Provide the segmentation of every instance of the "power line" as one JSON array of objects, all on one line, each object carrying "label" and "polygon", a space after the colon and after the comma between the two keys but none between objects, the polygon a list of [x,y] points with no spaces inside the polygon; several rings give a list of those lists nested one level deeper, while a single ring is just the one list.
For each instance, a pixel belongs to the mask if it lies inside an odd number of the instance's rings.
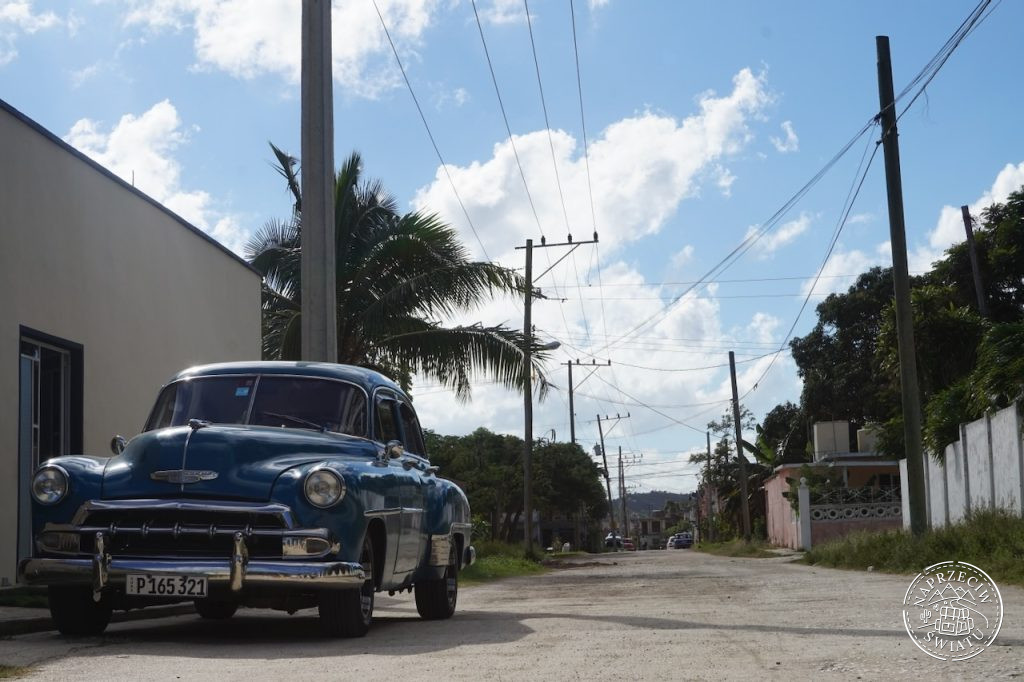
[{"label": "power line", "polygon": [[[875,144],[870,157],[865,166],[862,157],[858,172],[848,193],[845,206],[835,229],[824,258],[818,271],[820,275],[831,256],[863,185],[878,150],[878,143]],[[757,388],[757,387],[774,365],[776,360],[791,337],[803,313],[818,282],[818,278],[816,277],[803,302],[779,349],[773,356],[767,367],[756,382],[740,398],[744,398]]]},{"label": "power line", "polygon": [[425,129],[443,170],[468,224],[481,249],[486,261],[492,261],[476,229],[460,196],[432,132],[400,58],[385,21],[379,8],[374,0],[373,4],[379,17],[386,36],[401,72],[405,83],[411,95]]},{"label": "power line", "polygon": [[487,45],[477,7],[476,0],[471,0],[476,22],[490,73],[509,140],[531,209],[542,238],[544,238],[544,232],[528,185],[508,119],[492,62]]},{"label": "power line", "polygon": [[571,235],[571,231],[566,206],[558,169],[546,104],[540,71],[529,8],[527,0],[523,0],[537,80],[546,129],[554,172],[567,232]]}]

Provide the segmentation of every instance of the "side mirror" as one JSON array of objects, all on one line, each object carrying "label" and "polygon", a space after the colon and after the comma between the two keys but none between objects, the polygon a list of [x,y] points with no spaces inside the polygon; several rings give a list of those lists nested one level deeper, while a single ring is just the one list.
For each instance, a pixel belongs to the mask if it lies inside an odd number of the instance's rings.
[{"label": "side mirror", "polygon": [[391,459],[396,459],[401,458],[404,454],[404,446],[401,441],[393,440],[387,443],[385,447],[385,451]]},{"label": "side mirror", "polygon": [[120,455],[127,445],[127,441],[122,435],[115,435],[110,442],[110,449],[114,455]]}]

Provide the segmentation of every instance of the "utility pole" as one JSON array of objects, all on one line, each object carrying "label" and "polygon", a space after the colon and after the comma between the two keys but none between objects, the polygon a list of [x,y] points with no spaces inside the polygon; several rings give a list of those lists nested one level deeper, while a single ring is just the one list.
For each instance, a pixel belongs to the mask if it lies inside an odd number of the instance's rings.
[{"label": "utility pole", "polygon": [[[616,528],[616,524],[610,484],[610,471],[608,466],[604,441],[604,435],[601,416],[598,414],[596,418],[599,430],[600,447],[606,482],[611,529],[614,534]],[[616,423],[612,428],[623,418],[630,418],[630,414],[628,412],[625,417],[621,417],[618,413],[614,419]],[[611,421],[610,417],[606,416],[604,421]]]},{"label": "utility pole", "polygon": [[307,361],[337,362],[335,210],[334,197],[332,55],[330,0],[303,0],[301,23],[301,139],[302,247],[300,259],[301,281],[301,358]]},{"label": "utility pole", "polygon": [[588,366],[577,359],[575,363],[571,360],[563,364],[568,367],[568,390],[570,421],[570,429],[571,443],[576,444],[575,429],[574,394],[573,375],[573,364],[578,366],[593,367],[591,374],[586,377],[589,378],[597,369],[611,365],[610,359],[604,364],[597,364],[594,358]]},{"label": "utility pole", "polygon": [[[712,456],[711,445],[710,432],[706,432],[707,442],[707,458],[705,472],[705,490],[706,514],[708,529],[708,540],[713,542],[714,536],[714,529],[712,520],[711,483],[711,460]],[[716,489],[716,498],[717,496],[717,487]]]},{"label": "utility pole", "polygon": [[621,446],[619,446],[618,451],[619,485],[621,513],[622,517],[623,539],[629,536],[629,529],[625,490],[625,481]]},{"label": "utility pole", "polygon": [[[532,352],[533,348],[532,303],[534,296],[532,265],[533,239],[527,239],[524,247],[516,247],[516,250],[525,249],[525,275],[523,372],[524,402],[524,485],[525,545],[527,554],[533,554],[533,515],[531,495],[532,482],[531,469],[533,438],[532,379]],[[548,244],[543,236],[539,248],[562,246],[572,246],[569,251],[536,278],[539,279],[582,244],[598,242],[596,231],[592,241],[573,243],[571,234],[566,243]]]},{"label": "utility pole", "polygon": [[748,544],[751,540],[750,515],[747,485],[746,464],[746,458],[743,452],[741,420],[736,377],[734,352],[729,350],[729,357],[732,393],[733,410],[737,453],[738,475],[740,479],[741,507],[744,539]]},{"label": "utility pole", "polygon": [[927,527],[921,431],[921,412],[919,386],[917,374],[904,219],[897,124],[893,88],[889,41],[888,36],[876,36],[876,40],[880,117],[885,165],[893,272],[905,445],[906,450],[911,532],[916,536],[923,534]]},{"label": "utility pole", "polygon": [[977,299],[979,313],[982,317],[989,318],[986,299],[984,292],[974,235],[972,221],[968,206],[962,204],[961,208],[962,216],[966,234],[966,240],[968,247]]}]

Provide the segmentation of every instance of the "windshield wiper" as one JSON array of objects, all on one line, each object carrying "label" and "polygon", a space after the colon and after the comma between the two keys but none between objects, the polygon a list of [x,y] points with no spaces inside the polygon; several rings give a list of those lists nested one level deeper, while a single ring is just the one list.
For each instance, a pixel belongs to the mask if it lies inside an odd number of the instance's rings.
[{"label": "windshield wiper", "polygon": [[323,432],[327,431],[326,425],[322,425],[302,418],[290,415],[268,411],[264,411],[260,413],[266,416],[288,420],[296,424],[299,424]]}]

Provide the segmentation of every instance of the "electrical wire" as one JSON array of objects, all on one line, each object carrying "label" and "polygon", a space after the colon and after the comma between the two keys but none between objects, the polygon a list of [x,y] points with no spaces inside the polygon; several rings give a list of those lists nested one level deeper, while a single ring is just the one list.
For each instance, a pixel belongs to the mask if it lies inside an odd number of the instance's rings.
[{"label": "electrical wire", "polygon": [[487,261],[492,261],[477,231],[453,180],[433,134],[398,53],[383,16],[375,0],[373,3],[390,46],[403,77],[404,81],[417,109],[418,113],[443,170],[466,220],[481,249],[483,255]]}]

